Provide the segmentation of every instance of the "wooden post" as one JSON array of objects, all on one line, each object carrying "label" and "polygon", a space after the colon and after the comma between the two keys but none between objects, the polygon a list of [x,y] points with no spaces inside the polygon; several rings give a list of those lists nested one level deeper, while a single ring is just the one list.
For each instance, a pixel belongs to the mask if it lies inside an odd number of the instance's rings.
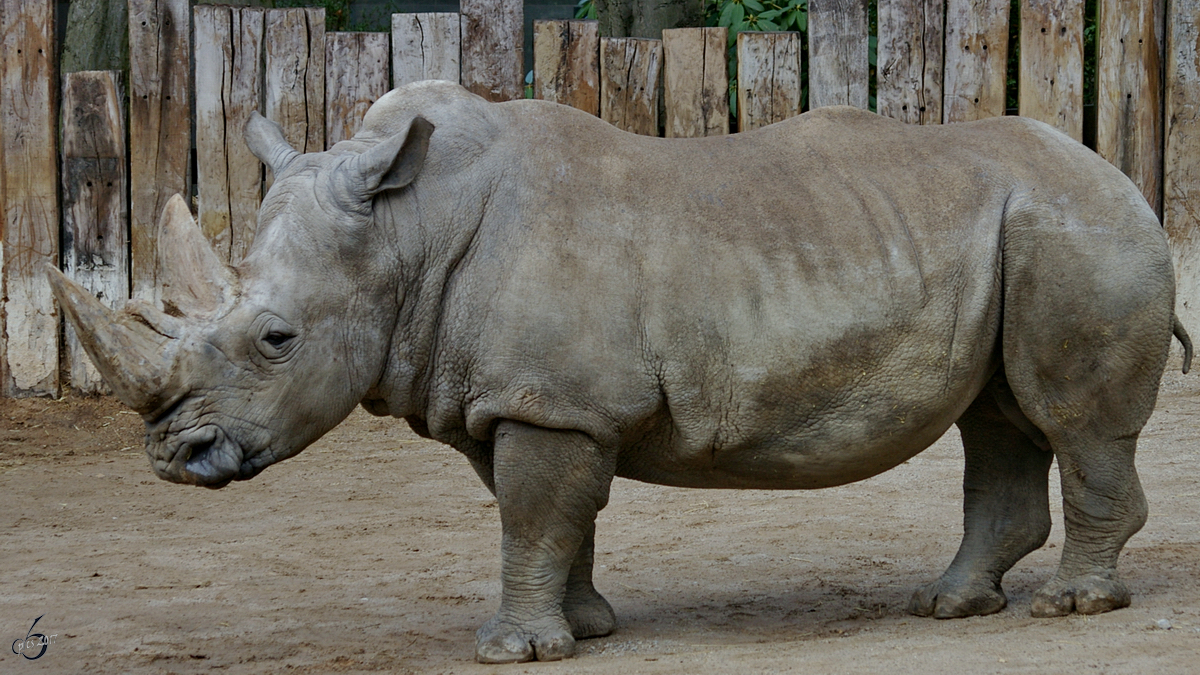
[{"label": "wooden post", "polygon": [[1083,140],[1083,18],[1084,0],[1021,0],[1020,36],[1019,114],[1048,123],[1079,141]]},{"label": "wooden post", "polygon": [[58,395],[59,321],[48,281],[39,268],[43,262],[57,265],[59,251],[57,129],[57,102],[58,84],[56,68],[55,4],[54,0],[0,0],[0,167],[3,213],[2,250],[3,324],[0,360],[0,395]]},{"label": "wooden post", "polygon": [[326,138],[327,148],[352,137],[360,128],[362,119],[369,107],[388,90],[389,35],[385,33],[330,32],[326,36]]},{"label": "wooden post", "polygon": [[801,78],[801,51],[800,34],[793,32],[740,32],[737,37],[738,71],[738,131],[749,131],[800,114],[802,85]]},{"label": "wooden post", "polygon": [[623,130],[645,135],[658,136],[658,85],[662,59],[662,41],[636,38],[601,38],[601,118]]},{"label": "wooden post", "polygon": [[[64,75],[62,104],[62,142],[63,272],[95,295],[101,302],[114,309],[129,297],[128,252],[128,216],[125,131],[123,110],[124,100],[119,71],[83,71]],[[84,351],[71,325],[67,323],[63,332],[70,387],[86,393],[108,393],[101,377]]]},{"label": "wooden post", "polygon": [[882,115],[910,123],[925,124],[942,122],[943,49],[944,41],[944,0],[886,0],[878,4],[877,99],[877,110]]},{"label": "wooden post", "polygon": [[598,21],[536,21],[534,25],[534,98],[566,104],[594,115],[599,115],[599,42]]},{"label": "wooden post", "polygon": [[1100,0],[1097,36],[1098,59],[1097,151],[1133,180],[1156,212],[1161,209],[1162,97],[1160,77],[1161,53],[1161,3],[1154,0]]},{"label": "wooden post", "polygon": [[728,28],[671,28],[663,31],[665,133],[666,137],[698,137],[729,134],[729,129]]},{"label": "wooden post", "polygon": [[524,88],[523,47],[523,3],[519,0],[460,0],[460,11],[462,18],[462,51],[461,74],[463,86],[486,99],[497,102],[523,98]]},{"label": "wooden post", "polygon": [[809,109],[837,105],[851,105],[867,110],[869,103],[869,64],[867,10],[866,0],[808,0],[809,78]]},{"label": "wooden post", "polygon": [[157,219],[172,194],[190,194],[188,174],[191,146],[191,118],[189,101],[191,41],[189,1],[185,0],[129,0],[130,88],[129,132],[130,140],[131,283],[133,298],[153,300],[157,276]]},{"label": "wooden post", "polygon": [[262,193],[262,164],[249,150],[243,138],[243,131],[251,113],[260,110],[263,89],[261,68],[264,10],[256,8],[199,5],[194,8],[196,47],[196,142],[199,202],[199,225],[220,257],[233,265],[242,259],[253,240]]},{"label": "wooden post", "polygon": [[393,86],[397,88],[411,82],[434,79],[461,83],[461,41],[461,19],[458,13],[411,13],[413,14],[392,14],[392,58]]},{"label": "wooden post", "polygon": [[1007,50],[1009,23],[1009,0],[948,0],[946,22],[945,76],[943,114],[945,122],[961,122],[1003,115],[1005,111]]},{"label": "wooden post", "polygon": [[[265,91],[264,116],[280,124],[289,143],[300,152],[317,152],[325,150],[325,10],[319,8],[269,9],[266,14],[264,40],[265,65],[264,84]],[[268,168],[266,190],[274,180]]]},{"label": "wooden post", "polygon": [[1174,260],[1176,279],[1176,311],[1185,327],[1195,333],[1200,324],[1200,0],[1172,0],[1166,22],[1165,115],[1167,122],[1164,155],[1163,182],[1163,223],[1170,242]]}]

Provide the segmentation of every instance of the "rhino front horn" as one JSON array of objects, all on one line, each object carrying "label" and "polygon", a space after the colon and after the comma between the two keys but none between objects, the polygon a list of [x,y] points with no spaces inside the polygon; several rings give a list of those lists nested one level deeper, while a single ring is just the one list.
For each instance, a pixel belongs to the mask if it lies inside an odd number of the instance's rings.
[{"label": "rhino front horn", "polygon": [[236,289],[236,280],[232,271],[216,254],[193,218],[184,199],[178,193],[168,200],[158,222],[159,298],[163,308],[168,314],[192,317],[210,315],[232,298]]},{"label": "rhino front horn", "polygon": [[133,313],[110,310],[84,288],[68,279],[52,265],[44,264],[43,269],[48,278],[55,296],[66,317],[74,328],[82,345],[108,385],[122,402],[143,415],[153,413],[162,406],[171,383],[175,340],[152,329]]}]

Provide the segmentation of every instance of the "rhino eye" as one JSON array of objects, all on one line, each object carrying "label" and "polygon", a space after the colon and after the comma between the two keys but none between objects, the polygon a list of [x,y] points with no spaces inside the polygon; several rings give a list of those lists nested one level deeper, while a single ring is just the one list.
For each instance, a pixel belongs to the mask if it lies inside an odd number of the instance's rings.
[{"label": "rhino eye", "polygon": [[295,336],[276,331],[272,331],[262,338],[265,342],[276,349],[280,349],[290,341]]}]

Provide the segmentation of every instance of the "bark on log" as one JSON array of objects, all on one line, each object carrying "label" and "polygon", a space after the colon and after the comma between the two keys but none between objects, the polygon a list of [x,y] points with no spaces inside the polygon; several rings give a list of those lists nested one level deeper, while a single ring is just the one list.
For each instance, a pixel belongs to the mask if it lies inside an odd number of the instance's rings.
[{"label": "bark on log", "polygon": [[1167,124],[1164,154],[1163,186],[1163,221],[1171,246],[1175,265],[1176,283],[1176,311],[1185,326],[1194,332],[1200,325],[1200,0],[1174,0],[1170,6],[1166,24],[1165,117]]},{"label": "bark on log", "polygon": [[943,116],[945,122],[961,122],[1003,115],[1005,111],[1007,50],[1009,23],[1009,0],[948,0],[946,22],[945,74]]},{"label": "bark on log", "polygon": [[635,37],[655,39],[661,38],[663,31],[668,29],[700,27],[704,25],[704,0],[595,0],[596,14],[600,24],[600,33],[605,37]]},{"label": "bark on log", "polygon": [[352,137],[360,128],[362,119],[370,105],[388,91],[389,35],[385,33],[332,32],[326,35],[326,142],[328,147]]},{"label": "bark on log", "polygon": [[470,91],[490,101],[498,102],[522,98],[524,93],[523,42],[523,4],[518,0],[460,0],[460,11],[462,18],[462,51],[461,72],[462,84]]},{"label": "bark on log", "polygon": [[738,131],[750,131],[800,114],[802,89],[801,74],[801,38],[798,32],[740,32],[737,37],[738,69]]},{"label": "bark on log", "polygon": [[662,41],[633,38],[601,38],[601,118],[621,129],[639,134],[658,136],[658,85],[662,59]]},{"label": "bark on log", "polygon": [[1020,36],[1019,114],[1048,123],[1080,142],[1083,136],[1083,54],[1084,0],[1021,0]]},{"label": "bark on log", "polygon": [[[267,10],[264,39],[265,67],[264,85],[265,91],[264,116],[281,125],[286,139],[299,152],[317,152],[325,149],[325,11],[319,8]],[[268,168],[265,190],[270,188],[273,178]]]},{"label": "bark on log", "polygon": [[128,65],[128,0],[72,0],[69,5],[62,55],[61,72],[66,73],[82,71],[117,70],[123,71]]}]

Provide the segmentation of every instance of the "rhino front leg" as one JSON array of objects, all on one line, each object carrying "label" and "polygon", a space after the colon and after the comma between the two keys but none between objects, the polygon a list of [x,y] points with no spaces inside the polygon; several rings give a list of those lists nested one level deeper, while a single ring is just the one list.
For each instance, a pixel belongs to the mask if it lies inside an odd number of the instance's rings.
[{"label": "rhino front leg", "polygon": [[[564,612],[564,604],[568,605],[568,582],[585,541],[591,539],[596,513],[606,505],[615,466],[615,453],[606,452],[587,435],[577,432],[547,429],[505,420],[496,428],[493,473],[502,526],[502,602],[497,614],[477,631],[476,660],[485,663],[558,660],[573,655],[575,641],[572,626]],[[589,574],[582,578],[577,572],[573,599],[590,584],[590,552],[586,552]]]},{"label": "rhino front leg", "polygon": [[592,522],[570,568],[563,603],[563,613],[571,628],[572,635],[576,639],[607,636],[616,628],[616,617],[611,607],[604,597],[597,592],[592,583],[595,526]]},{"label": "rhino front leg", "polygon": [[[1040,433],[1021,414],[1001,373],[976,399],[958,421],[965,453],[964,496],[964,535],[958,553],[940,579],[918,590],[911,599],[909,609],[915,615],[954,618],[995,613],[1006,607],[1007,599],[1001,587],[1002,577],[1016,562],[1045,542],[1051,529],[1048,496],[1048,474],[1052,459],[1052,453],[1042,449],[1012,421],[1011,416],[1034,434]],[[998,400],[1012,403],[1003,407],[1009,415],[1003,412]]]}]

